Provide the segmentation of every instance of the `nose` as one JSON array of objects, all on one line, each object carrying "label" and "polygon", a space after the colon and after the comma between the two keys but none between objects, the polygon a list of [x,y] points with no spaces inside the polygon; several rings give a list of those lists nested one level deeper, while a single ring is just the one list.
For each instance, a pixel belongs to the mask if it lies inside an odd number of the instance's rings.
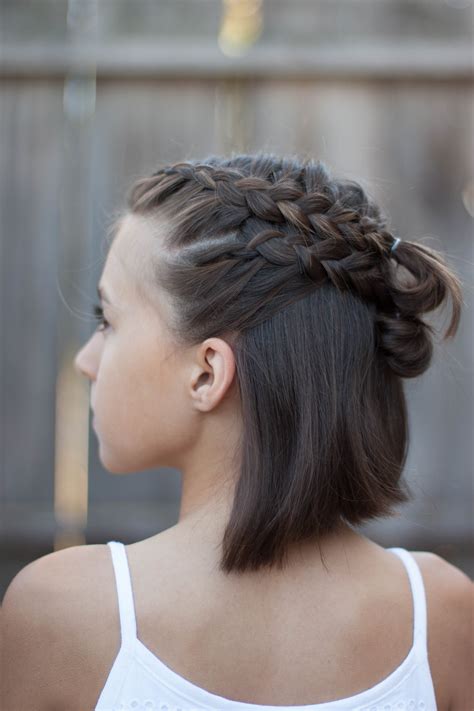
[{"label": "nose", "polygon": [[77,353],[73,361],[76,372],[80,375],[85,376],[91,380],[95,380],[96,365],[94,355],[94,349],[91,342],[95,339],[93,335]]},{"label": "nose", "polygon": [[87,374],[83,353],[84,355],[85,346],[83,346],[77,353],[74,359],[74,367],[76,371],[79,375],[83,375],[88,376],[88,372]]}]

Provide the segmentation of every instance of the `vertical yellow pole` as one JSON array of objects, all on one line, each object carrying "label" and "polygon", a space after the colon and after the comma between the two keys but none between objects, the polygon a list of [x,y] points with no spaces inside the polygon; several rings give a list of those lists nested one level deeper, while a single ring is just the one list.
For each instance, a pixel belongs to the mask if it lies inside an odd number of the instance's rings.
[{"label": "vertical yellow pole", "polygon": [[[89,263],[92,249],[91,231],[90,146],[93,134],[96,96],[96,67],[92,48],[86,66],[76,66],[65,77],[63,97],[64,118],[63,171],[61,190],[60,235],[58,247],[58,268],[59,286],[63,300],[59,314],[57,329],[58,370],[56,388],[55,461],[54,482],[54,510],[57,527],[53,550],[84,544],[88,510],[88,446],[89,424],[89,383],[74,370],[74,357],[81,344],[79,336],[78,317],[67,308],[69,301],[74,302],[78,290],[83,291],[81,282],[78,289],[74,284],[77,273],[83,282],[85,270],[84,263]],[[69,43],[74,47],[85,41],[91,49],[97,39],[97,0],[68,0],[67,22]],[[72,284],[69,277],[73,274]]]},{"label": "vertical yellow pole", "polygon": [[54,510],[59,529],[54,542],[54,550],[76,545],[85,544],[84,530],[87,524],[88,500],[88,455],[89,407],[88,384],[74,372],[72,362],[74,354],[66,351],[64,360],[59,369],[56,386],[55,468],[54,477]]}]

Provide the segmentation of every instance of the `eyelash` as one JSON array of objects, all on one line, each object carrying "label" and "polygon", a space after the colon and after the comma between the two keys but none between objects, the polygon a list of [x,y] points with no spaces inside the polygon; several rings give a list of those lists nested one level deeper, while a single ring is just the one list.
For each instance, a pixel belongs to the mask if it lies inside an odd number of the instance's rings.
[{"label": "eyelash", "polygon": [[95,319],[99,322],[99,326],[97,328],[98,331],[106,330],[110,325],[104,317],[103,310],[99,304],[95,304],[93,308],[93,315]]}]

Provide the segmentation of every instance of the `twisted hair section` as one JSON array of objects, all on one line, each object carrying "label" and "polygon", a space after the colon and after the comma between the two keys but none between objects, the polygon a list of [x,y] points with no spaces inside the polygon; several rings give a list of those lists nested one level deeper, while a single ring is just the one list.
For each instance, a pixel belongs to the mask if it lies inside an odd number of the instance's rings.
[{"label": "twisted hair section", "polygon": [[335,530],[342,520],[355,525],[376,517],[392,515],[394,507],[411,499],[411,491],[402,477],[409,439],[406,405],[401,378],[413,378],[426,370],[432,358],[434,329],[421,318],[451,298],[452,314],[445,338],[456,335],[462,302],[460,281],[437,250],[404,239],[391,251],[396,238],[379,206],[356,181],[332,177],[324,162],[261,153],[211,157],[167,165],[134,183],[128,195],[128,210],[163,225],[161,258],[154,265],[154,278],[169,294],[174,305],[173,331],[178,343],[193,345],[213,335],[229,339],[233,347],[242,410],[243,432],[233,507],[224,537],[221,567],[227,573],[283,564],[290,544]]}]

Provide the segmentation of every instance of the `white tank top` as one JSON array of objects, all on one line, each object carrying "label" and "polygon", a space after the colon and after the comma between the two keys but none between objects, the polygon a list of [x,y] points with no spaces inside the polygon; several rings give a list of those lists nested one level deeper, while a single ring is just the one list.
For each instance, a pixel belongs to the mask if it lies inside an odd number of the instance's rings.
[{"label": "white tank top", "polygon": [[111,551],[117,590],[121,632],[121,645],[94,711],[188,711],[200,709],[224,711],[231,709],[241,711],[436,711],[435,693],[427,656],[427,620],[425,592],[420,570],[413,556],[404,548],[390,548],[404,563],[410,582],[414,607],[413,642],[408,654],[397,668],[375,685],[353,696],[323,703],[296,706],[264,705],[235,701],[212,693],[196,685],[168,667],[138,639],[132,587],[125,546],[122,542],[110,541],[108,545]]}]

